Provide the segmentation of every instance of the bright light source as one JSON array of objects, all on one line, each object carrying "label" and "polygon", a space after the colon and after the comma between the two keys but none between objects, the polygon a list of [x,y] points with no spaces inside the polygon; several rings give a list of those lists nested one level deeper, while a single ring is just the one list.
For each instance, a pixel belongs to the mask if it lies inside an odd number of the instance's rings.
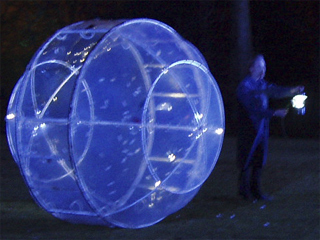
[{"label": "bright light source", "polygon": [[299,94],[301,95],[298,95],[294,96],[291,102],[292,102],[292,107],[299,109],[304,108],[305,104],[305,99],[306,101],[307,97],[306,95]]}]

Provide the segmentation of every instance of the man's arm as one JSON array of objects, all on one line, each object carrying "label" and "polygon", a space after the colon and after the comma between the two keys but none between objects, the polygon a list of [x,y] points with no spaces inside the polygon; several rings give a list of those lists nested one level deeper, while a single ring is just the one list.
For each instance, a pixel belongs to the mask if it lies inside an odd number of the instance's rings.
[{"label": "man's arm", "polygon": [[291,97],[304,91],[304,86],[289,87],[285,87],[279,86],[275,84],[271,84],[267,83],[267,87],[265,91],[265,95],[266,93],[268,97],[273,98],[282,98]]},{"label": "man's arm", "polygon": [[262,94],[262,91],[256,89],[248,82],[245,83],[240,85],[237,90],[237,96],[239,101],[241,105],[245,108],[249,115],[255,115],[259,116],[263,118],[265,117],[270,118],[274,115],[275,111],[271,109],[266,109],[261,105],[262,103],[260,99],[260,95]]}]

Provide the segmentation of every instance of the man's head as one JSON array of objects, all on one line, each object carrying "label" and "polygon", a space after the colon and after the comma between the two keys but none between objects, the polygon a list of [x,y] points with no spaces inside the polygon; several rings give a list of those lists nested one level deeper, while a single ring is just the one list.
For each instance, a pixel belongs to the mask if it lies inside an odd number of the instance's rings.
[{"label": "man's head", "polygon": [[252,59],[249,69],[251,77],[255,79],[255,80],[259,80],[264,78],[266,71],[266,63],[264,59],[263,55],[259,54]]}]

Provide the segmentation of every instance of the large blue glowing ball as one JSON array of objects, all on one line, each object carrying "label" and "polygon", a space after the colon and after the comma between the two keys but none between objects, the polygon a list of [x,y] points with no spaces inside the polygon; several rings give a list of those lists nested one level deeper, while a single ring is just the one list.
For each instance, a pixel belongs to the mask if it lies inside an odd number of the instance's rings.
[{"label": "large blue glowing ball", "polygon": [[112,21],[95,20],[76,23],[57,31],[36,53],[13,91],[9,104],[6,118],[7,124],[7,136],[12,154],[21,171],[31,194],[39,205],[56,217],[74,223],[95,224],[128,228],[140,228],[152,225],[185,206],[196,194],[215,166],[221,150],[225,128],[223,103],[217,83],[209,71],[206,61],[198,50],[168,26],[158,21],[147,19]]}]

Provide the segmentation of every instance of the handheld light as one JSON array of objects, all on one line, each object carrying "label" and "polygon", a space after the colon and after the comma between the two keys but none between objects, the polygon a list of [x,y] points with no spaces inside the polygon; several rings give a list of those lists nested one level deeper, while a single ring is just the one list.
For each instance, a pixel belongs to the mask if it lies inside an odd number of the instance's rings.
[{"label": "handheld light", "polygon": [[294,96],[291,101],[292,105],[292,107],[297,109],[298,110],[298,114],[304,115],[305,113],[305,101],[307,98],[307,97],[304,92],[303,94],[299,94]]}]

